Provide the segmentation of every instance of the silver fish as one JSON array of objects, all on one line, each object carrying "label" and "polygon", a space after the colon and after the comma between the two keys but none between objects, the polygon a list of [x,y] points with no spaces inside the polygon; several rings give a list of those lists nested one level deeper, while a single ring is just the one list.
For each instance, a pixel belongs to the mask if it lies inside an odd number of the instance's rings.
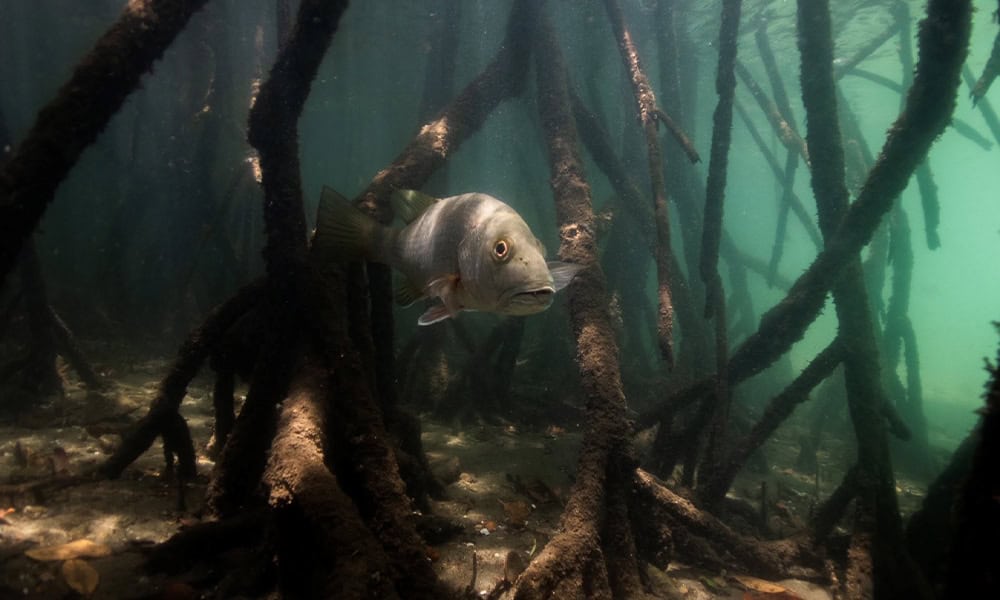
[{"label": "silver fish", "polygon": [[439,200],[411,189],[393,193],[394,210],[408,224],[400,229],[381,225],[360,211],[334,190],[324,186],[320,201],[314,244],[323,258],[360,258],[390,265],[404,276],[405,282],[397,288],[395,299],[406,306],[424,297],[438,298],[442,301],[419,316],[418,325],[427,325],[455,316],[461,311],[482,311],[508,315],[526,315],[543,311],[551,305],[555,292],[565,287],[583,267],[579,265],[545,260],[545,249],[518,213],[499,199],[483,193],[468,193]]}]

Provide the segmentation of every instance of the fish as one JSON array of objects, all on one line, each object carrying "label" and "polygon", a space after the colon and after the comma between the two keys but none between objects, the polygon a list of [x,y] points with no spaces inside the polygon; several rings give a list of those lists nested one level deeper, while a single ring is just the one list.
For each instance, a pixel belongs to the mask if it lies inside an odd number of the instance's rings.
[{"label": "fish", "polygon": [[407,306],[423,298],[440,299],[419,317],[418,325],[425,326],[455,317],[462,311],[478,311],[521,316],[545,311],[552,303],[556,292],[566,287],[582,269],[583,265],[545,260],[545,249],[518,212],[499,199],[484,193],[467,193],[439,199],[415,190],[395,190],[391,197],[395,214],[406,224],[400,228],[383,225],[361,211],[333,189],[324,186],[319,203],[313,247],[320,260],[363,259],[388,265],[402,275],[402,283],[396,286],[395,296],[398,303]]}]

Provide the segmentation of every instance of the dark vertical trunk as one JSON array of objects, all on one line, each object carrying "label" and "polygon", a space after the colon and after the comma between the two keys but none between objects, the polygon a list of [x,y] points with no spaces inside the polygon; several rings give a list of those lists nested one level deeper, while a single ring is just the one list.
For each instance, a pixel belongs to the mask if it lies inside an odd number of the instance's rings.
[{"label": "dark vertical trunk", "polygon": [[[718,269],[718,262],[723,226],[723,212],[736,81],[734,75],[742,0],[727,0],[723,2],[719,38],[719,52],[716,79],[717,104],[713,116],[712,144],[706,188],[699,272],[707,293],[704,314],[705,318],[714,318],[715,326],[716,390],[709,417],[711,424],[702,465],[705,471],[712,469],[720,457],[721,447],[725,442],[731,396],[727,376],[729,348],[727,326],[725,293]],[[686,478],[690,470],[685,468]]]}]

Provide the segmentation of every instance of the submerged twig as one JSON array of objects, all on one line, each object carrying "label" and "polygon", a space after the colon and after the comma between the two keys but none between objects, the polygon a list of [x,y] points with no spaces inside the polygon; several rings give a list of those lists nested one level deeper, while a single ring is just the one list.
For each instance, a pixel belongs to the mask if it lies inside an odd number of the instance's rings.
[{"label": "submerged twig", "polygon": [[798,152],[806,164],[810,164],[810,154],[806,143],[781,113],[776,105],[759,86],[747,68],[741,63],[737,61],[735,68],[737,74],[746,86],[764,113],[781,143],[790,151]]},{"label": "submerged twig", "polygon": [[673,366],[673,329],[674,313],[670,282],[671,250],[669,216],[662,161],[657,132],[657,116],[660,111],[654,94],[647,77],[641,66],[639,56],[630,32],[625,23],[621,8],[616,0],[605,0],[605,6],[617,40],[623,63],[631,82],[639,120],[645,135],[653,199],[656,231],[656,266],[658,289],[658,310],[657,339],[661,356],[669,368]]}]

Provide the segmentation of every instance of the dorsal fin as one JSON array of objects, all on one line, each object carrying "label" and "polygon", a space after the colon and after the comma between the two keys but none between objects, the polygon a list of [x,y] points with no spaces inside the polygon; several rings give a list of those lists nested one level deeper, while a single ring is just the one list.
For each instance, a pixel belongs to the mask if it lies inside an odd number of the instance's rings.
[{"label": "dorsal fin", "polygon": [[393,210],[398,217],[408,224],[415,220],[426,210],[439,200],[431,196],[415,190],[408,190],[396,189],[391,196],[391,201]]}]

